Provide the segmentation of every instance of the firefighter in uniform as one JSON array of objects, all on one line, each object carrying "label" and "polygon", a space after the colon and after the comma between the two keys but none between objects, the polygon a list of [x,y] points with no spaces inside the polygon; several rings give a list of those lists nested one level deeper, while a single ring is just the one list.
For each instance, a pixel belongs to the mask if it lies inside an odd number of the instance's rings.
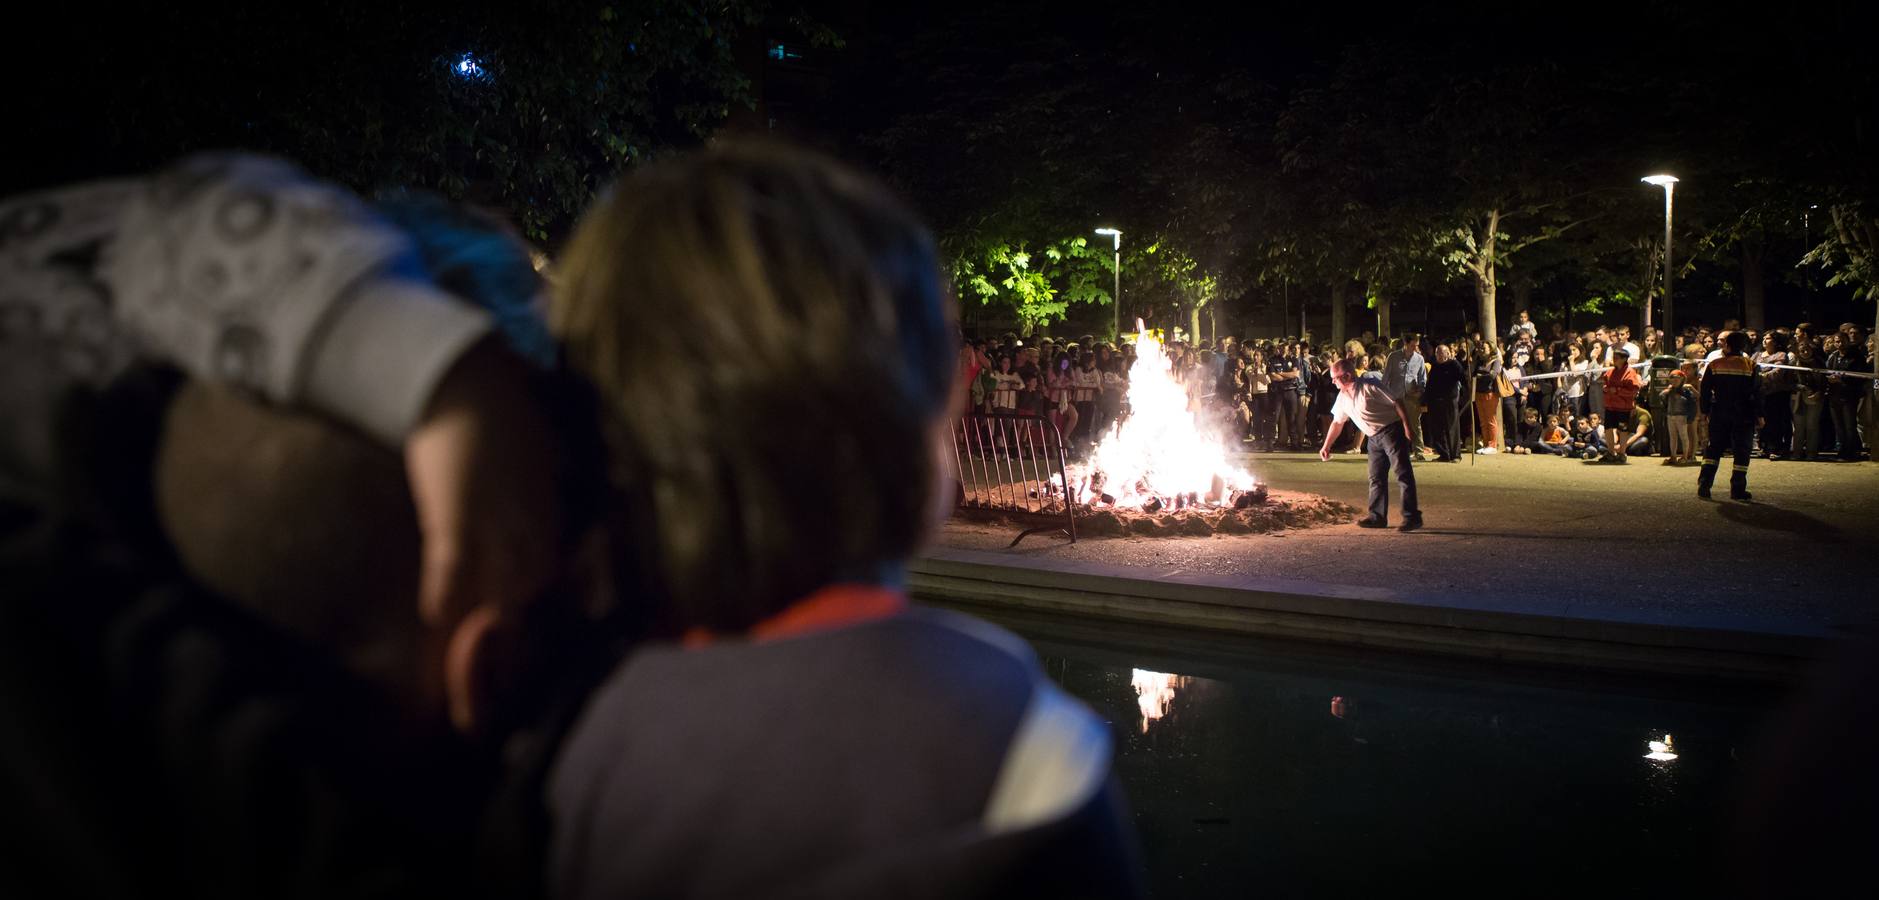
[{"label": "firefighter in uniform", "polygon": [[1724,337],[1724,354],[1709,362],[1700,383],[1700,411],[1708,417],[1708,439],[1698,480],[1698,496],[1708,499],[1723,453],[1733,451],[1734,461],[1730,484],[1730,497],[1736,500],[1748,500],[1752,497],[1747,488],[1747,477],[1754,432],[1758,428],[1759,378],[1755,364],[1744,352],[1748,343],[1747,334],[1732,331]]}]

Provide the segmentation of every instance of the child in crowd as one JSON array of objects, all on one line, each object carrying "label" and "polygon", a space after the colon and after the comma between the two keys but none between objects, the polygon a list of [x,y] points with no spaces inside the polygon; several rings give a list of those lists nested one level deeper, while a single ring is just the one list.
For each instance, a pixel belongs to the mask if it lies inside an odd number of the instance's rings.
[{"label": "child in crowd", "polygon": [[1576,420],[1570,444],[1570,454],[1589,460],[1599,459],[1603,452],[1604,446],[1596,425],[1597,414]]},{"label": "child in crowd", "polygon": [[1664,465],[1681,465],[1693,462],[1695,453],[1694,426],[1697,403],[1696,391],[1689,383],[1682,369],[1670,375],[1669,385],[1659,394],[1664,398],[1663,406],[1668,414],[1669,451],[1664,461]]},{"label": "child in crowd", "polygon": [[1538,447],[1539,452],[1563,456],[1569,452],[1569,435],[1566,429],[1562,426],[1561,417],[1556,414],[1547,417],[1545,428],[1542,433]]},{"label": "child in crowd", "polygon": [[1526,455],[1536,451],[1547,452],[1539,448],[1544,428],[1536,408],[1528,407],[1523,410],[1520,421],[1516,427],[1516,439],[1513,453]]}]

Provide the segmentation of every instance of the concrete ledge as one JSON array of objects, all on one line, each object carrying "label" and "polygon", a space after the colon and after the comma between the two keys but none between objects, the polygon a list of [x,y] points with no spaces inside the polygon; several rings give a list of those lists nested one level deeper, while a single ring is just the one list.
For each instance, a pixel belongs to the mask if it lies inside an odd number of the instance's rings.
[{"label": "concrete ledge", "polygon": [[1146,578],[1142,569],[1034,560],[1016,561],[1009,555],[941,548],[911,566],[909,587],[915,599],[957,604],[1012,608],[1062,615],[1432,655],[1633,673],[1785,684],[1797,682],[1808,665],[1823,654],[1832,636],[1782,623],[1695,625],[1534,615],[1407,600],[1386,590],[1277,579],[1228,579],[1174,575]]}]

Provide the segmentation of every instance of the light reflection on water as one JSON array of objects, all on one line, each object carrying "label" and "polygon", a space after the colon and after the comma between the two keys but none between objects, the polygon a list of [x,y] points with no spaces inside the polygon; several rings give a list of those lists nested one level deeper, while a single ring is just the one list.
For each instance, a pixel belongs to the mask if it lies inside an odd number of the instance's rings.
[{"label": "light reflection on water", "polygon": [[1281,896],[1325,896],[1387,883],[1448,883],[1465,872],[1469,879],[1504,878],[1503,886],[1532,885],[1538,871],[1557,892],[1608,889],[1621,872],[1626,890],[1690,890],[1717,871],[1723,828],[1732,809],[1735,748],[1752,737],[1763,709],[1525,684],[1368,671],[1359,665],[1272,671],[1210,658],[1192,661],[1044,641],[1038,645],[1053,676],[1111,723],[1118,753],[1116,764],[1142,839],[1155,896],[1214,896],[1259,891]]}]

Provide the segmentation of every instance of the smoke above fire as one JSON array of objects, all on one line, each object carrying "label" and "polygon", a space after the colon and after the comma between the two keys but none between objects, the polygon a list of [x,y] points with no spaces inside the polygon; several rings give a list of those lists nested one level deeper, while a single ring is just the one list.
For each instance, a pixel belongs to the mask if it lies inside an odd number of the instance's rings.
[{"label": "smoke above fire", "polygon": [[1230,450],[1217,430],[1203,427],[1190,409],[1187,388],[1176,380],[1162,342],[1143,329],[1136,339],[1136,358],[1131,368],[1127,396],[1130,413],[1115,430],[1100,441],[1073,480],[1079,482],[1083,502],[1126,508],[1147,508],[1151,511],[1171,505],[1227,506],[1238,496],[1259,489],[1255,477],[1245,468],[1230,463]]}]

